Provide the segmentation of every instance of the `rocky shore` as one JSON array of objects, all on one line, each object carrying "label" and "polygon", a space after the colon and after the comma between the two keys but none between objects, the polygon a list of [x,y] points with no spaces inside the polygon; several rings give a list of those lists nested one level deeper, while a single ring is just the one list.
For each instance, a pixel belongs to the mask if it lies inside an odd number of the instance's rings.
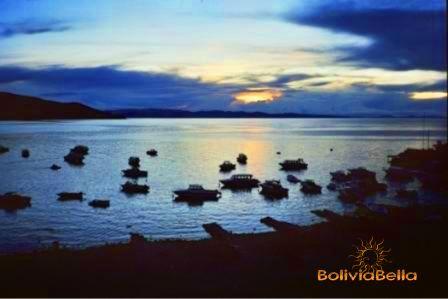
[{"label": "rocky shore", "polygon": [[[1,297],[205,297],[380,297],[437,297],[446,296],[445,282],[447,237],[446,233],[448,209],[442,206],[413,206],[405,208],[382,206],[385,213],[375,212],[360,204],[353,215],[339,215],[327,210],[315,211],[316,215],[326,218],[325,222],[305,227],[301,227],[279,222],[273,226],[277,231],[269,233],[253,234],[222,234],[226,236],[196,241],[178,240],[148,241],[140,236],[132,236],[130,243],[107,245],[79,250],[68,249],[57,246],[44,250],[28,253],[0,256]],[[351,270],[354,261],[350,257],[361,241],[371,239],[384,240],[383,246],[390,250],[387,263],[382,266],[386,272],[401,269],[418,273],[418,281],[317,281],[317,271],[321,269],[328,271]],[[268,223],[277,223],[272,218]]]}]

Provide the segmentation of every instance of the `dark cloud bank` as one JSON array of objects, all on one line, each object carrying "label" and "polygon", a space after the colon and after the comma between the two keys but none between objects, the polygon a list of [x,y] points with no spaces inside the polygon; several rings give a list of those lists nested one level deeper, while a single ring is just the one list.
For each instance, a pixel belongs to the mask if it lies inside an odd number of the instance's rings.
[{"label": "dark cloud bank", "polygon": [[70,68],[59,66],[35,69],[13,66],[0,66],[0,90],[4,90],[38,96],[54,98],[66,101],[80,101],[86,104],[105,109],[130,107],[139,108],[145,107],[199,109],[204,108],[221,108],[227,106],[231,101],[230,95],[238,89],[232,86],[207,84],[194,79],[190,79],[168,74],[121,70],[115,66],[90,67],[82,68]]},{"label": "dark cloud bank", "polygon": [[[317,92],[285,90],[282,99],[272,103],[259,103],[248,105],[235,105],[231,95],[241,90],[244,86],[204,83],[199,80],[185,78],[172,74],[166,74],[123,70],[115,66],[110,66],[83,68],[71,68],[60,66],[55,66],[37,69],[14,66],[0,66],[0,90],[64,101],[78,101],[100,109],[137,108],[161,108],[195,110],[234,110],[276,112],[291,112],[325,114],[430,114],[445,115],[447,100],[429,101],[409,101],[406,91],[422,90],[431,87],[411,85],[398,89],[386,86],[377,88],[377,92],[369,92],[372,86],[355,86],[347,91],[329,92]],[[280,77],[272,83],[272,87],[281,87],[290,80],[304,80],[309,75],[297,75]],[[446,82],[439,82],[437,87],[446,86]]]},{"label": "dark cloud bank", "polygon": [[[355,47],[343,49],[346,55],[340,60],[354,62],[363,67],[377,67],[400,70],[420,69],[446,71],[447,65],[446,55],[447,51],[446,38],[446,10],[442,0],[432,2],[428,1],[424,2],[420,1],[421,6],[402,7],[398,6],[377,8],[368,6],[362,7],[356,6],[354,1],[331,1],[319,6],[305,14],[299,11],[290,13],[285,16],[286,20],[295,23],[318,27],[338,32],[348,33],[370,38],[374,42],[368,47]],[[407,3],[400,2],[402,6]]]}]

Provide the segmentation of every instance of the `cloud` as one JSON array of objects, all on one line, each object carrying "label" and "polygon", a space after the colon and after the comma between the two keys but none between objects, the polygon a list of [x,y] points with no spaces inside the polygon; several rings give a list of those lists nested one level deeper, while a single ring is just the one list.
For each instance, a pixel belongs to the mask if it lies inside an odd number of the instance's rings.
[{"label": "cloud", "polygon": [[63,22],[55,20],[43,21],[33,20],[24,21],[13,23],[0,23],[0,38],[10,38],[19,35],[33,35],[46,33],[57,32],[63,32],[71,29],[71,27]]},{"label": "cloud", "polygon": [[300,73],[296,74],[284,74],[276,77],[274,81],[270,82],[269,81],[270,86],[273,86],[281,88],[281,87],[285,87],[291,82],[296,81],[300,81],[316,77],[319,77],[319,75],[315,75]]},{"label": "cloud", "polygon": [[305,83],[313,78],[300,74],[279,76],[276,81],[258,87],[252,84],[246,85],[206,83],[196,79],[182,77],[175,74],[125,70],[118,66],[82,67],[49,66],[35,69],[17,66],[0,66],[0,91],[7,91],[15,93],[35,96],[67,102],[77,101],[101,109],[136,108],[152,108],[202,110],[234,110],[276,112],[293,112],[323,114],[355,114],[359,113],[390,114],[417,114],[421,113],[446,115],[446,100],[422,101],[415,101],[408,99],[411,92],[438,90],[446,85],[446,80],[425,84],[412,84],[396,86],[387,86],[363,84],[347,86],[346,88],[334,91],[328,89],[308,88],[297,90],[288,88],[288,82],[296,82],[305,81],[304,85],[315,84],[319,85],[317,81]]},{"label": "cloud", "polygon": [[38,96],[54,98],[65,101],[79,101],[99,108],[146,107],[175,108],[181,106],[191,109],[199,109],[204,108],[208,109],[221,108],[229,104],[232,100],[231,94],[242,88],[229,85],[217,85],[200,82],[199,80],[181,77],[173,74],[123,70],[116,66],[87,67],[71,68],[60,66],[52,66],[44,68],[33,69],[16,66],[0,66],[0,90],[7,90],[13,92],[29,94]]},{"label": "cloud", "polygon": [[390,92],[413,93],[414,92],[430,92],[434,91],[447,92],[447,80],[439,80],[435,82],[427,82],[404,84],[374,84],[367,82],[362,82],[354,84],[352,86],[367,89],[375,89],[375,90],[387,93]]},{"label": "cloud", "polygon": [[[362,67],[378,67],[399,70],[421,69],[430,70],[446,70],[447,65],[446,56],[447,47],[446,42],[446,13],[443,5],[433,5],[425,4],[432,9],[422,9],[418,6],[394,7],[383,6],[379,8],[371,6],[356,6],[357,2],[349,1],[332,1],[316,7],[309,13],[293,12],[286,15],[286,20],[294,23],[323,28],[333,31],[346,33],[366,37],[371,40],[371,44],[366,46],[357,46],[340,49],[345,53],[339,60],[345,62],[353,62]],[[440,4],[444,1],[434,1]]]},{"label": "cloud", "polygon": [[33,73],[34,72],[26,68],[11,66],[0,66],[0,84],[12,83],[17,82],[23,81],[29,79],[32,75]]}]

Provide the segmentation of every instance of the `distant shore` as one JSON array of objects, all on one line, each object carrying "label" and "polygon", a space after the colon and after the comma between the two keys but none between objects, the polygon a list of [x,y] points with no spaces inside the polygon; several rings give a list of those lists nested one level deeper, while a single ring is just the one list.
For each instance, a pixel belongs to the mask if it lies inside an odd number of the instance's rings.
[{"label": "distant shore", "polygon": [[424,118],[446,119],[447,115],[428,115],[424,116],[412,115],[395,115],[361,114],[346,115],[330,114],[302,113],[289,112],[281,113],[272,113],[253,111],[231,111],[217,110],[193,111],[174,109],[141,108],[139,109],[120,109],[104,111],[93,108],[77,102],[66,103],[4,92],[0,92],[0,102],[4,109],[0,110],[0,121],[34,121],[57,120],[77,120],[100,119],[152,118],[190,118],[194,119],[201,118],[236,119],[244,118],[267,119],[294,119],[317,118]]},{"label": "distant shore", "polygon": [[[207,297],[214,297],[359,297],[438,297],[446,295],[444,278],[447,242],[446,233],[448,209],[440,206],[434,207],[414,206],[407,208],[386,207],[388,211],[385,215],[362,209],[363,213],[356,216],[343,216],[323,211],[319,213],[329,221],[306,227],[295,227],[270,233],[250,234],[231,234],[226,237],[194,241],[178,240],[154,241],[134,240],[125,244],[113,244],[79,250],[66,249],[57,247],[31,253],[0,256],[2,285],[0,296],[13,297]],[[370,282],[317,281],[317,270],[339,271],[339,269],[351,269],[353,262],[349,257],[361,240],[371,239],[384,240],[384,246],[391,249],[390,262],[384,265],[385,270],[403,269],[418,272],[418,281]]]},{"label": "distant shore", "polygon": [[249,118],[294,119],[319,118],[402,118],[423,118],[446,119],[447,115],[427,115],[423,116],[415,115],[395,115],[373,114],[327,114],[305,113],[297,113],[293,112],[281,113],[271,113],[255,111],[236,111],[214,110],[194,111],[170,109],[141,108],[143,109],[128,109],[110,110],[106,112],[109,114],[122,116],[128,118],[219,118],[228,119]]}]

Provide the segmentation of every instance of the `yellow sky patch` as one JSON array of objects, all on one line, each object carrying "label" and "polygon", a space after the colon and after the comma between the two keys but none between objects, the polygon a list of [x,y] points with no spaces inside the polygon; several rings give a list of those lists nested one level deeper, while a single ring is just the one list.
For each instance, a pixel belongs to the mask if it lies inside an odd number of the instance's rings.
[{"label": "yellow sky patch", "polygon": [[259,102],[272,102],[278,99],[282,96],[283,93],[279,90],[273,89],[263,89],[259,88],[257,89],[251,89],[242,91],[237,93],[233,95],[235,100],[237,103],[246,104],[254,103]]},{"label": "yellow sky patch", "polygon": [[428,91],[426,92],[413,92],[410,94],[410,98],[414,100],[429,100],[442,99],[446,99],[447,97],[447,92],[437,91]]}]

